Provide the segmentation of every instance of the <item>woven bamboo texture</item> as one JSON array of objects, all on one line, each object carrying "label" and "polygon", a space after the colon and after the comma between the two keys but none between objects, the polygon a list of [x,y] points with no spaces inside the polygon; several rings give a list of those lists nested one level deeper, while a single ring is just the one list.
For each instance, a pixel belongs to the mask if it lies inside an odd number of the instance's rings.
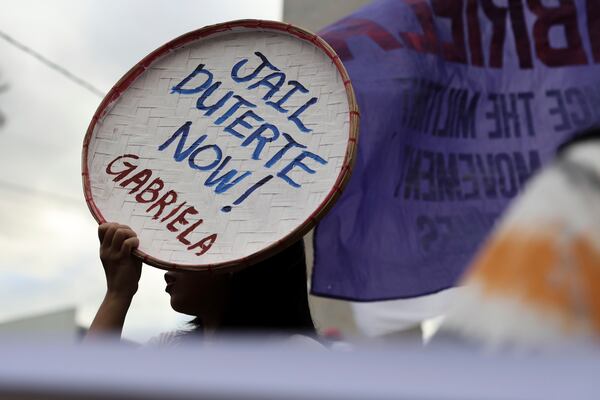
[{"label": "woven bamboo texture", "polygon": [[[347,73],[332,49],[317,36],[290,25],[267,21],[243,20],[207,27],[175,39],[146,57],[121,79],[103,101],[91,122],[84,141],[82,166],[85,198],[97,222],[114,221],[131,226],[141,239],[136,254],[158,268],[201,270],[233,267],[247,265],[262,259],[297,240],[311,228],[333,204],[349,177],[356,149],[359,113]],[[247,82],[235,82],[231,69],[242,60],[249,60],[236,72],[239,77],[251,76],[261,61],[256,52],[265,56],[286,77],[280,88],[267,101],[268,83],[251,87],[276,70],[266,67]],[[201,65],[212,74],[212,83],[222,82],[201,104],[211,105],[231,91],[232,95],[212,113],[198,108],[199,98],[206,90],[188,93],[206,80],[206,72],[197,74],[181,87],[189,91],[184,93],[172,90]],[[265,143],[256,160],[252,157],[260,141],[244,142],[263,122],[275,126],[279,133],[275,140]],[[232,170],[236,170],[233,180],[248,172],[239,182],[216,194],[217,185],[210,181]],[[265,102],[277,102],[293,87],[290,81],[300,82],[309,93],[295,92],[281,106],[289,111],[283,113]],[[299,115],[300,122],[311,132],[303,132],[290,116],[313,97],[318,99]],[[248,117],[233,127],[244,138],[232,134],[225,129],[249,109],[263,120]],[[294,161],[304,150],[321,157],[325,164],[306,156],[300,161],[315,172],[310,173]],[[225,119],[225,112],[236,102],[234,94],[255,105],[251,107],[243,105]],[[168,191],[176,192],[177,200],[161,209],[160,204],[150,207],[163,196],[169,201]],[[190,150],[197,139],[206,148],[190,161]],[[216,234],[207,251],[198,255],[203,246],[189,247]],[[284,132],[305,148],[294,146],[285,151]],[[252,185],[271,175],[267,182],[239,201]],[[191,206],[195,209],[174,223],[178,213]],[[173,135],[188,123],[186,143],[181,135]],[[279,153],[284,155],[271,166],[265,164]],[[117,174],[129,168],[131,172],[118,179]],[[159,183],[145,191],[157,177],[163,185]],[[192,226],[196,227],[181,239],[182,233]],[[150,176],[138,175],[145,168]],[[229,161],[218,171],[219,166],[229,157]],[[301,186],[295,188],[289,180]]]}]

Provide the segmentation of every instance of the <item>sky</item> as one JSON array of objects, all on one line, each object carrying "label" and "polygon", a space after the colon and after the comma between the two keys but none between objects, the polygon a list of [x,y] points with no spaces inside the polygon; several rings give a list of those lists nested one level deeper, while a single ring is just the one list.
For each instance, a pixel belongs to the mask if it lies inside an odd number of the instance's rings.
[{"label": "sky", "polygon": [[[5,120],[0,132],[0,321],[76,306],[78,324],[89,326],[105,292],[104,273],[98,257],[97,225],[86,206],[81,185],[81,150],[86,129],[101,99],[5,41],[0,39],[0,113]],[[282,0],[182,0],[174,1],[110,0],[1,0],[0,30],[87,81],[104,93],[135,64],[155,48],[184,33],[215,23],[244,18],[281,20]],[[123,334],[128,339],[143,341],[163,331],[183,328],[188,318],[172,311],[164,288],[163,271],[144,265],[140,287],[128,315]]]}]

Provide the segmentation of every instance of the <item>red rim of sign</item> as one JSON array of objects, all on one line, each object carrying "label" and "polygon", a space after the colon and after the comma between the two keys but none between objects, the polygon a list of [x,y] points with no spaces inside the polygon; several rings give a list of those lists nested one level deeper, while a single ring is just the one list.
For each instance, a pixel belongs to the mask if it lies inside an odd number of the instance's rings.
[{"label": "red rim of sign", "polygon": [[315,34],[289,24],[275,21],[253,20],[238,20],[205,27],[180,36],[160,47],[145,57],[123,76],[113,87],[102,101],[91,120],[84,138],[82,156],[82,177],[85,200],[91,213],[99,224],[107,222],[93,199],[89,180],[88,161],[89,144],[96,124],[105,114],[109,105],[116,101],[145,70],[159,58],[167,53],[196,41],[218,33],[230,31],[236,28],[247,28],[259,30],[269,30],[281,32],[311,43],[323,51],[332,61],[342,78],[347,96],[349,108],[349,137],[343,165],[335,183],[326,197],[309,218],[288,235],[258,252],[246,257],[215,264],[181,264],[169,262],[153,257],[139,250],[134,250],[134,254],[148,264],[161,269],[203,270],[210,271],[219,269],[248,266],[264,259],[284,249],[304,236],[331,207],[335,202],[349,178],[355,158],[358,135],[359,113],[353,89],[348,74],[336,53],[325,41]]}]

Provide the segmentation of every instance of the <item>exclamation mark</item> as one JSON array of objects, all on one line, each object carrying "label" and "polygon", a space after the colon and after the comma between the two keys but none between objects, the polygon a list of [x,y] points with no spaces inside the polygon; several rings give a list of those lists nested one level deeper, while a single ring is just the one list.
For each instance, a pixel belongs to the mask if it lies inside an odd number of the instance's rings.
[{"label": "exclamation mark", "polygon": [[[257,189],[262,186],[273,178],[273,175],[268,175],[256,183],[244,192],[239,198],[234,201],[233,205],[236,206],[240,204],[252,193]],[[221,211],[227,213],[231,211],[232,210],[232,206],[225,206],[221,208]]]}]

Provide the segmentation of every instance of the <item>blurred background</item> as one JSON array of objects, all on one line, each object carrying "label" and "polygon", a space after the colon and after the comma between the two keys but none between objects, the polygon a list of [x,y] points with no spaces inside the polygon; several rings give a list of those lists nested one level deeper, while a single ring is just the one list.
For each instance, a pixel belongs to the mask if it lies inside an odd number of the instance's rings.
[{"label": "blurred background", "polygon": [[[120,77],[152,50],[181,34],[211,24],[243,18],[282,20],[316,31],[348,14],[369,1],[349,0],[257,0],[253,1],[229,0],[178,1],[175,7],[171,1],[154,1],[28,0],[2,0],[0,18],[0,259],[0,333],[23,332],[51,333],[67,337],[77,336],[89,325],[104,294],[105,286],[103,272],[97,253],[96,223],[87,209],[82,193],[80,159],[83,138],[91,118],[103,96]],[[172,311],[164,288],[163,271],[145,266],[140,286],[125,324],[124,338],[141,342],[163,331],[183,328],[189,318]],[[352,335],[356,330],[350,307],[347,302],[311,297],[311,307],[319,329],[333,328]],[[310,235],[306,241],[310,260],[312,256]]]}]

